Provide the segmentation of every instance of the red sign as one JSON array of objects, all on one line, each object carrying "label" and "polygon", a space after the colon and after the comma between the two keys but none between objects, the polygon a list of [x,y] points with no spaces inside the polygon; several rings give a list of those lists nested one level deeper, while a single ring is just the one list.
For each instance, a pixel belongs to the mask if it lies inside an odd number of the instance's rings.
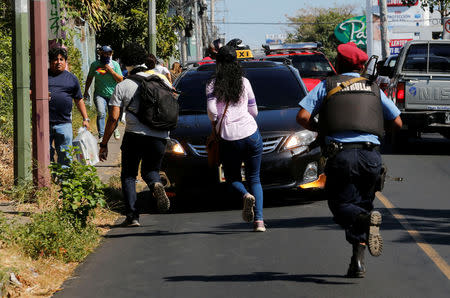
[{"label": "red sign", "polygon": [[450,33],[450,20],[447,20],[445,24],[445,29],[447,33]]},{"label": "red sign", "polygon": [[389,43],[389,45],[391,48],[394,47],[401,47],[408,41],[413,40],[411,39],[391,39]]},{"label": "red sign", "polygon": [[[403,4],[403,1],[401,0],[387,0],[387,5],[388,7],[403,6],[408,6],[407,4]],[[417,0],[414,3],[409,5],[410,6],[417,6],[419,1]],[[378,1],[378,6],[380,6],[379,1],[379,0]]]}]

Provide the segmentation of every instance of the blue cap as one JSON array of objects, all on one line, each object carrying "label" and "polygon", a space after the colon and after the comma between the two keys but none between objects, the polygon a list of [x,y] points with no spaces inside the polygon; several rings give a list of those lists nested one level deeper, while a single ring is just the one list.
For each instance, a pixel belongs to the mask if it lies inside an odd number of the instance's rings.
[{"label": "blue cap", "polygon": [[111,52],[113,51],[111,47],[106,45],[105,45],[101,47],[101,51],[106,52]]}]

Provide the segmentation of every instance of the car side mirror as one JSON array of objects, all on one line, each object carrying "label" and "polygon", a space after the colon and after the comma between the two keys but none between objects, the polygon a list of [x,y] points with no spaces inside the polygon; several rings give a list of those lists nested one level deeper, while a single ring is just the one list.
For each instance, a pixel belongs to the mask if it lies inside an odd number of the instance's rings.
[{"label": "car side mirror", "polygon": [[382,66],[379,71],[378,74],[380,76],[390,76],[390,75],[392,72],[390,67],[386,66]]}]

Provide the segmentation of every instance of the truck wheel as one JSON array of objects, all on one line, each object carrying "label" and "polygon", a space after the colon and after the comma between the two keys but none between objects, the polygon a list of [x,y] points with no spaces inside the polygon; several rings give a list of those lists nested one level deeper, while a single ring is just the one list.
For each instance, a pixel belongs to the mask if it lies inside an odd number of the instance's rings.
[{"label": "truck wheel", "polygon": [[450,139],[450,132],[448,131],[444,131],[446,132],[441,132],[441,135],[448,139]]},{"label": "truck wheel", "polygon": [[393,132],[391,135],[391,139],[392,151],[396,153],[402,152],[407,147],[409,136],[409,132],[405,130],[401,130],[399,131]]}]

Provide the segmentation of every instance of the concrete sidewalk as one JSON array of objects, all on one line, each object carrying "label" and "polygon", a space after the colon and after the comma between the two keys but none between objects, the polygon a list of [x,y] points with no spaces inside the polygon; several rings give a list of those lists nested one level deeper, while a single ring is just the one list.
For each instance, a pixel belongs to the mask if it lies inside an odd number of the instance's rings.
[{"label": "concrete sidewalk", "polygon": [[108,157],[106,161],[100,162],[95,165],[99,177],[103,183],[108,184],[111,177],[114,176],[120,176],[121,162],[121,152],[120,148],[125,131],[125,125],[120,122],[118,126],[120,133],[120,139],[116,140],[112,135],[108,142]]}]

